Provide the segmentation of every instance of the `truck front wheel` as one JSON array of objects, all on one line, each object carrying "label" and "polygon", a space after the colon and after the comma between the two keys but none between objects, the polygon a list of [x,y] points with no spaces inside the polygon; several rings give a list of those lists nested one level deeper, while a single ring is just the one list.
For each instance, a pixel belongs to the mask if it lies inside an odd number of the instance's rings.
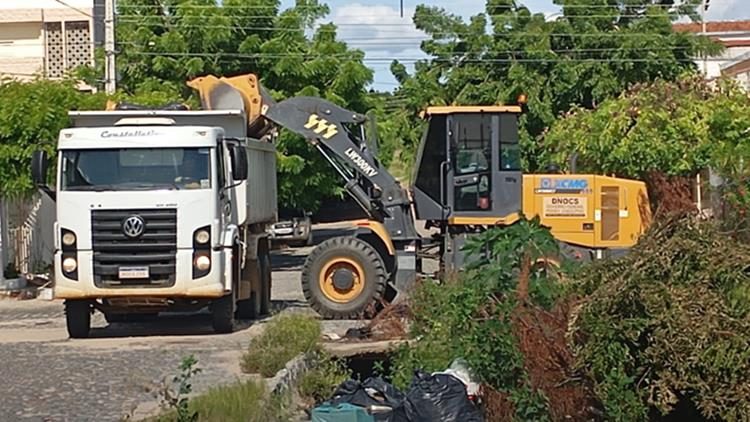
[{"label": "truck front wheel", "polygon": [[211,306],[212,322],[213,329],[217,333],[230,333],[234,331],[235,325],[235,319],[234,315],[235,311],[234,296],[234,292],[223,297],[213,301]]},{"label": "truck front wheel", "polygon": [[88,338],[90,331],[91,315],[93,310],[91,302],[87,300],[66,300],[65,303],[66,325],[70,338]]},{"label": "truck front wheel", "polygon": [[383,260],[375,248],[363,240],[352,237],[337,237],[323,242],[310,253],[302,270],[302,288],[307,301],[323,318],[336,319],[344,319],[370,315],[383,295],[387,284],[387,275]]}]

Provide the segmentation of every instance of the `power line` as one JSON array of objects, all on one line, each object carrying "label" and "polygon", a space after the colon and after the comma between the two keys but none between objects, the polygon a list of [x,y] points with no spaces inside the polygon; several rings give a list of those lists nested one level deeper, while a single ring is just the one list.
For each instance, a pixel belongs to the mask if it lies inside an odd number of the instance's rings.
[{"label": "power line", "polygon": [[[246,19],[271,19],[278,18],[278,15],[247,15],[217,16],[209,16],[197,14],[161,15],[118,14],[122,18],[155,19],[169,19],[206,18],[210,17],[221,18]],[[669,16],[653,16],[646,14],[626,14],[594,15],[587,14],[585,15],[564,15],[560,17],[579,19],[626,18],[635,18],[654,19]],[[414,26],[414,22],[376,23],[346,23],[336,22],[330,17],[325,20],[340,26],[359,26],[363,25],[372,26]],[[333,18],[343,19],[364,18],[371,18],[373,15],[367,15],[358,14],[354,15],[334,15]],[[507,15],[484,15],[489,18],[500,17],[507,17]],[[389,16],[381,16],[380,17],[386,18]]]},{"label": "power line", "polygon": [[[445,53],[450,55],[501,54],[529,54],[552,53],[568,54],[581,53],[594,53],[598,52],[605,53],[637,51],[642,52],[685,51],[691,50],[691,47],[674,46],[676,47],[619,47],[597,48],[552,49],[536,50],[485,50],[473,52],[455,52]],[[269,57],[273,58],[296,57],[346,57],[351,56],[351,52],[345,52],[332,54],[312,53],[303,52],[295,53],[235,53],[219,52],[215,53],[193,52],[170,52],[166,51],[162,52],[156,51],[140,50],[140,52],[172,54],[179,54],[203,56],[226,55],[235,55],[239,54],[256,57]],[[122,45],[140,47],[148,47],[143,45],[131,42],[122,42],[117,45]],[[381,44],[385,47],[393,44]]]},{"label": "power line", "polygon": [[93,18],[93,15],[83,10],[73,6],[69,4],[62,0],[53,0],[56,2],[62,5],[78,12],[86,16]]},{"label": "power line", "polygon": [[[176,6],[165,6],[164,9],[170,8],[183,9],[237,9],[266,10],[278,10],[315,9],[319,6],[309,6],[303,5],[291,7],[286,9],[278,8],[275,6],[253,5],[224,5],[220,6],[214,5],[203,5],[181,4]],[[683,4],[677,5],[667,5],[648,3],[642,3],[640,4],[616,5],[559,5],[560,9],[568,8],[575,9],[594,9],[598,8],[617,9],[648,8],[671,8],[678,9],[692,6]],[[152,5],[122,5],[117,8],[126,9],[156,9],[161,7]]]},{"label": "power line", "polygon": [[[459,58],[452,60],[442,58],[426,57],[422,58],[400,57],[380,57],[370,58],[364,57],[361,62],[375,62],[392,61],[397,60],[403,63],[417,62],[421,61],[444,62],[499,63],[530,62],[530,63],[543,62],[595,62],[610,63],[675,62],[693,62],[696,60],[674,58],[662,59],[656,58],[650,59],[628,58],[579,58],[563,57],[547,59],[538,58],[532,59],[514,58],[510,59],[464,58]],[[307,55],[271,54],[265,55],[264,53],[254,54],[230,53],[200,53],[131,51],[129,51],[129,54],[135,55],[150,56],[201,57],[219,59],[243,58],[247,59],[270,58],[308,57],[321,58],[332,57],[329,55]],[[708,60],[720,62],[726,60],[721,58],[713,58]]]},{"label": "power line", "polygon": [[[592,37],[615,37],[652,36],[666,37],[678,34],[673,32],[664,34],[636,32],[610,32],[588,33],[556,33],[534,32],[510,32],[497,34],[490,33],[481,34],[486,36],[499,37],[530,36],[569,36]],[[266,26],[217,25],[201,24],[190,24],[176,23],[173,28],[227,29],[280,32],[303,32],[307,29],[301,28],[281,28]],[[438,36],[475,35],[467,31],[459,31],[455,32],[439,32],[428,34],[423,38],[412,37],[417,40],[422,39],[429,40],[433,36]],[[142,25],[150,25],[139,20],[130,19],[126,19],[118,21],[122,23],[136,23]],[[329,30],[320,27],[316,32],[327,33],[338,33],[339,31],[333,29]],[[393,37],[397,39],[409,39],[409,37]],[[363,26],[363,24],[351,24],[358,26]]]}]

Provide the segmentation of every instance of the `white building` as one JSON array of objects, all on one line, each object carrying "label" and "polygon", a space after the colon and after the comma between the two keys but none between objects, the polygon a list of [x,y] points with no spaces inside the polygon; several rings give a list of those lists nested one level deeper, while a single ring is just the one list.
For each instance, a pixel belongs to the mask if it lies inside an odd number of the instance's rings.
[{"label": "white building", "polygon": [[[733,77],[750,90],[750,20],[730,21],[706,22],[705,35],[722,43],[726,49],[722,55],[704,60],[696,59],[696,63],[701,71],[705,71],[706,78],[710,80],[723,75]],[[675,30],[699,34],[703,34],[703,25],[699,23],[689,23],[685,24],[677,24],[673,26]]]},{"label": "white building", "polygon": [[103,4],[100,0],[1,0],[0,4],[0,77],[12,77],[20,79],[29,79],[36,75],[42,75],[49,78],[58,78],[63,76],[66,71],[81,65],[93,63],[94,47],[100,45],[102,40]]}]

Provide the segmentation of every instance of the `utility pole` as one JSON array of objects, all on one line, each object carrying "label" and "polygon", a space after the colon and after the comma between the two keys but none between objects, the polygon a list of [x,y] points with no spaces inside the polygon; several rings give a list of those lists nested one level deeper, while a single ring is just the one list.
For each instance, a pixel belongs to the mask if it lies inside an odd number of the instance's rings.
[{"label": "utility pole", "polygon": [[[706,13],[709,7],[710,0],[702,0],[701,14],[702,20],[701,18],[702,24],[702,36],[707,36],[707,30]],[[703,71],[707,78],[707,57],[705,53],[703,55]]]},{"label": "utility pole", "polygon": [[114,94],[116,90],[116,64],[115,41],[115,0],[105,0],[105,16],[104,20],[105,30],[105,54],[106,58],[105,69],[105,90],[108,95]]}]

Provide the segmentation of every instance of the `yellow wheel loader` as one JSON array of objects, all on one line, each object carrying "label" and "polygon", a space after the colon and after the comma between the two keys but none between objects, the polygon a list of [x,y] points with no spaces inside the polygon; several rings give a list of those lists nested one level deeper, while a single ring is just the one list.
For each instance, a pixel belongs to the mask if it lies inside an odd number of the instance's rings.
[{"label": "yellow wheel loader", "polygon": [[[436,258],[445,271],[461,270],[465,258],[461,248],[467,238],[490,227],[512,225],[522,212],[526,217],[539,216],[570,256],[582,259],[596,258],[631,247],[650,222],[649,204],[645,184],[638,181],[584,174],[522,174],[517,120],[522,107],[492,105],[480,106],[430,107],[424,113],[428,126],[419,149],[412,186],[407,190],[379,162],[369,146],[376,144],[365,136],[366,116],[340,107],[321,98],[295,97],[276,103],[268,101],[254,74],[230,78],[202,77],[188,83],[200,92],[202,105],[206,109],[242,109],[260,130],[275,125],[296,133],[308,140],[340,175],[347,191],[368,215],[367,219],[352,222],[357,228],[354,234],[327,240],[316,246],[306,259],[302,273],[302,287],[308,303],[324,317],[345,319],[371,315],[383,299],[392,300],[404,295],[422,272],[422,258]],[[421,238],[416,229],[417,219],[440,232],[431,238]]]}]

